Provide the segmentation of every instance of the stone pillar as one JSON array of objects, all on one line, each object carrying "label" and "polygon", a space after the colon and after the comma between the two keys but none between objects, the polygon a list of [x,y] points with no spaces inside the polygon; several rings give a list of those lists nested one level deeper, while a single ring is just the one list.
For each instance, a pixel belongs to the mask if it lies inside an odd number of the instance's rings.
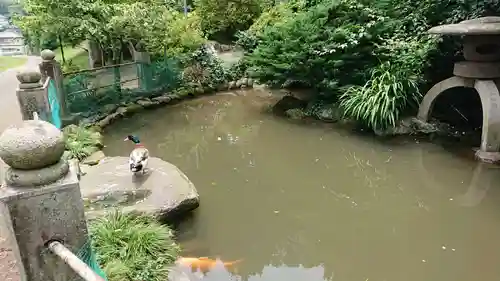
[{"label": "stone pillar", "polygon": [[40,71],[42,75],[42,81],[45,81],[48,77],[52,78],[56,86],[57,91],[57,95],[60,106],[60,112],[61,118],[66,117],[66,97],[64,91],[63,84],[63,80],[62,69],[60,63],[55,60],[55,52],[46,49],[41,52],[42,61],[39,65]]},{"label": "stone pillar", "polygon": [[46,91],[40,81],[42,77],[40,73],[34,70],[26,70],[17,74],[17,78],[20,83],[16,92],[23,120],[33,120],[33,112],[37,112],[41,119],[46,120],[51,120],[50,107]]},{"label": "stone pillar", "polygon": [[88,239],[87,228],[78,180],[74,167],[69,167],[68,163],[62,158],[65,144],[62,132],[50,123],[39,120],[28,120],[17,126],[12,126],[6,129],[0,136],[0,158],[9,166],[5,173],[5,183],[0,190],[0,205],[7,222],[11,222],[10,232],[15,241],[13,249],[15,256],[19,257],[18,263],[25,275],[21,280],[34,281],[63,281],[74,280],[83,281],[73,270],[46,248],[47,243],[54,240],[60,241],[70,250],[75,253],[84,246]]},{"label": "stone pillar", "polygon": [[139,87],[141,90],[148,91],[152,89],[152,73],[150,57],[149,53],[145,51],[141,44],[137,44],[136,49],[133,54],[135,62],[137,63],[137,74],[139,83]]}]

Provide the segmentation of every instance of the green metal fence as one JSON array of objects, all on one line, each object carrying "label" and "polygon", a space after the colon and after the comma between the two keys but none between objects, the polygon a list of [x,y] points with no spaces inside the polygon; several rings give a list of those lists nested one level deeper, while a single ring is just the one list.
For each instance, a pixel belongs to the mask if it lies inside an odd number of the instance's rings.
[{"label": "green metal fence", "polygon": [[151,98],[172,90],[176,88],[180,85],[181,77],[181,69],[178,62],[175,59],[163,58],[149,63],[139,63],[133,62],[73,72],[65,73],[63,82],[66,99],[67,107],[70,114],[81,114],[84,116],[88,116],[98,113],[103,113],[109,105],[117,105],[134,101],[141,98]]}]

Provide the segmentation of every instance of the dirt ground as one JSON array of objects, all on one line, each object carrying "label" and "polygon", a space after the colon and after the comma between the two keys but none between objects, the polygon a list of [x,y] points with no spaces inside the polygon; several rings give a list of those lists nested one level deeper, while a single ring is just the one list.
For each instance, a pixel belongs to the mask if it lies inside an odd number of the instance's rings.
[{"label": "dirt ground", "polygon": [[21,281],[17,265],[14,257],[10,248],[10,243],[6,243],[4,240],[0,244],[0,280],[9,281]]}]

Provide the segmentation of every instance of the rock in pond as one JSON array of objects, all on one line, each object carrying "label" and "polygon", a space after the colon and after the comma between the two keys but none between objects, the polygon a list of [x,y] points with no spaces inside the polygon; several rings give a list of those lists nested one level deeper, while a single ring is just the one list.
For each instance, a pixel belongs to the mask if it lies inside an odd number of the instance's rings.
[{"label": "rock in pond", "polygon": [[391,127],[384,130],[376,130],[374,131],[376,135],[381,136],[408,135],[411,134],[428,134],[435,133],[440,131],[438,126],[430,123],[424,122],[414,117],[410,117],[400,120],[395,127]]},{"label": "rock in pond", "polygon": [[92,219],[103,215],[106,211],[118,208],[125,212],[137,212],[155,215],[161,220],[165,221],[182,215],[197,208],[199,204],[199,196],[197,190],[187,176],[174,165],[154,157],[149,159],[147,174],[134,176],[129,170],[128,157],[107,157],[100,161],[98,165],[85,167],[86,175],[82,177],[80,183],[82,195],[86,208],[87,218]]},{"label": "rock in pond", "polygon": [[88,165],[90,166],[97,165],[99,162],[100,161],[106,157],[102,151],[98,151],[85,158],[82,162],[82,164]]},{"label": "rock in pond", "polygon": [[286,116],[286,111],[292,109],[302,109],[306,108],[307,104],[307,102],[299,99],[291,95],[286,95],[273,106],[273,113],[277,115],[284,116]]},{"label": "rock in pond", "polygon": [[338,106],[334,104],[320,104],[312,110],[313,112],[313,116],[318,119],[324,122],[329,122],[331,123],[336,122],[342,119],[342,114]]}]

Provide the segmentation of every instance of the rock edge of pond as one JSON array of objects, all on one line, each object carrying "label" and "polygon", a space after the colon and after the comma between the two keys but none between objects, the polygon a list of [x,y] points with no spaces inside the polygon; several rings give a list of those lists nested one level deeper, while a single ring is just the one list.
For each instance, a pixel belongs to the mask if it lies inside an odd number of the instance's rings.
[{"label": "rock edge of pond", "polygon": [[[301,120],[310,117],[323,122],[330,123],[335,123],[339,122],[345,124],[349,124],[353,127],[357,127],[357,123],[352,120],[344,118],[341,108],[335,103],[327,103],[319,101],[311,101],[307,99],[302,99],[289,92],[273,106],[273,110],[274,114],[294,120]],[[409,116],[399,120],[395,126],[385,129],[374,130],[373,133],[379,137],[386,137],[402,135],[430,135],[434,134],[440,136],[459,138],[464,134],[457,131],[448,124],[433,120],[429,122],[422,121],[415,117]]]},{"label": "rock edge of pond", "polygon": [[66,122],[71,123],[79,123],[80,125],[93,126],[103,129],[120,118],[132,115],[143,110],[158,108],[165,105],[174,104],[186,100],[208,95],[213,95],[222,94],[228,91],[235,90],[242,90],[251,89],[255,86],[253,80],[249,78],[241,78],[235,81],[232,81],[219,85],[215,91],[211,90],[211,91],[199,88],[189,92],[177,92],[175,91],[151,98],[140,98],[134,101],[117,105],[111,104],[104,106],[102,112],[93,116],[81,119],[77,113]]}]

